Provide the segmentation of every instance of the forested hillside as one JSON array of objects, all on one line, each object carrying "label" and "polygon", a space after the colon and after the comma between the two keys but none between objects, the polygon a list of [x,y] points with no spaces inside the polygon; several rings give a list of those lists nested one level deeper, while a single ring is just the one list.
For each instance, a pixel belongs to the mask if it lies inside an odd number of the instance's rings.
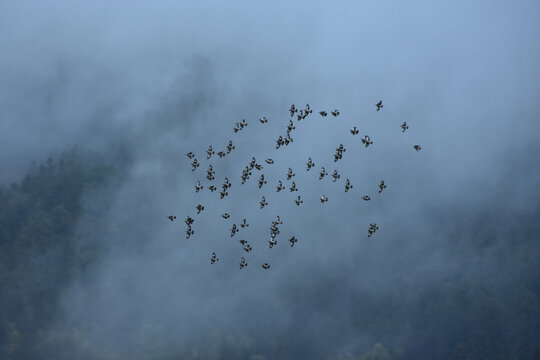
[{"label": "forested hillside", "polygon": [[[57,326],[58,306],[63,290],[87,277],[106,250],[99,240],[99,222],[110,204],[106,201],[94,203],[93,208],[83,208],[83,196],[104,199],[108,197],[91,196],[111,187],[121,176],[120,171],[101,156],[73,150],[34,169],[21,182],[0,189],[0,359],[297,359],[305,357],[336,360],[441,359],[463,360],[482,359],[540,359],[540,209],[536,206],[533,211],[515,212],[494,208],[468,210],[461,207],[431,209],[431,220],[444,239],[432,247],[447,252],[446,256],[461,268],[453,276],[426,274],[424,280],[412,279],[400,274],[400,265],[390,271],[395,274],[392,290],[376,293],[321,272],[310,278],[299,279],[294,277],[281,287],[281,300],[300,320],[318,316],[327,327],[313,330],[309,338],[303,338],[300,324],[277,330],[270,325],[260,324],[257,334],[236,327],[207,329],[204,338],[176,336],[171,326],[149,322],[141,331],[146,337],[129,346],[113,341],[98,343],[88,334],[100,331],[100,323],[81,323],[74,326]],[[373,341],[360,352],[349,353],[346,349],[329,350],[343,338],[365,338],[366,333]],[[295,307],[298,297],[310,294],[311,306]],[[345,293],[349,297],[339,304],[333,303],[335,294]]]}]

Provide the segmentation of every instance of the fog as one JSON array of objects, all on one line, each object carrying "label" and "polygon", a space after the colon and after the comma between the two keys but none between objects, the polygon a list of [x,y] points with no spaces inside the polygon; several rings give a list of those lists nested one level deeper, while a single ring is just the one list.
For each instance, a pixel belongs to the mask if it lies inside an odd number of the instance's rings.
[{"label": "fog", "polygon": [[[37,2],[1,3],[0,15],[0,184],[19,181],[33,164],[77,145],[109,155],[114,162],[120,150],[128,154],[124,180],[99,194],[112,203],[93,237],[108,250],[84,279],[65,290],[55,327],[71,327],[83,322],[98,324],[91,340],[99,344],[144,347],[181,338],[204,343],[213,333],[247,333],[260,339],[277,333],[294,358],[309,358],[315,354],[362,351],[379,340],[402,345],[408,341],[406,328],[382,338],[349,330],[364,317],[351,302],[352,294],[365,294],[368,302],[395,289],[430,287],[442,279],[467,273],[471,258],[459,254],[446,239],[463,221],[454,216],[490,210],[498,214],[490,228],[504,233],[501,215],[518,216],[538,210],[539,152],[538,129],[540,64],[540,8],[535,1],[435,3],[431,2],[291,2],[217,1],[183,2],[57,2],[53,4]],[[283,220],[276,248],[268,249],[269,226],[278,213]],[[239,177],[253,155],[263,167],[242,186]],[[285,133],[289,118],[294,121],[293,143],[275,150],[275,140]],[[309,103],[314,112],[301,122],[290,116],[288,110],[293,102],[299,110]],[[222,151],[231,139],[236,147],[227,157],[206,159],[206,148]],[[293,168],[299,193],[288,191],[287,168]],[[193,216],[195,234],[186,240],[184,217]],[[226,176],[233,182],[228,196],[220,200],[219,190]],[[231,226],[246,217],[249,227],[230,237]],[[102,200],[92,193],[84,198],[84,207],[90,209]],[[185,153],[193,151],[201,164],[194,172]],[[333,154],[341,142],[346,147],[342,160],[333,163]],[[246,254],[237,240],[248,239],[254,250]],[[214,183],[205,179],[209,163],[217,173]],[[234,134],[233,126],[244,118],[249,126]],[[318,112],[339,109],[341,115],[321,117]],[[380,229],[368,239],[367,229],[375,221]],[[374,143],[366,149],[359,139],[368,134]],[[268,182],[260,190],[256,183],[262,172]],[[330,174],[322,180],[317,179],[322,165]],[[330,178],[334,168],[342,175],[335,184]],[[258,205],[263,194],[270,205],[261,210]],[[354,186],[350,192],[343,192],[346,177]],[[383,178],[388,187],[378,195],[378,184]],[[282,180],[287,189],[277,194],[277,180]],[[316,166],[308,172],[305,165],[311,156]],[[238,264],[243,255],[249,265],[240,271]],[[299,241],[292,249],[287,240],[294,235]],[[196,194],[195,181],[201,181],[205,188]],[[305,201],[300,207],[293,204],[297,194]],[[399,125],[405,120],[410,128],[403,134]],[[375,105],[381,98],[385,107],[377,113]],[[221,259],[210,266],[212,251]],[[318,200],[322,193],[330,199],[324,205]],[[213,194],[206,189],[212,183],[219,189]],[[269,119],[266,125],[257,121],[262,115]],[[232,214],[228,221],[219,216],[225,212]],[[362,201],[361,195],[371,195],[372,201]],[[206,208],[197,216],[196,204]],[[356,125],[360,135],[348,133]],[[166,216],[175,215],[179,218],[171,223]],[[272,265],[268,271],[260,267],[266,262]]]}]

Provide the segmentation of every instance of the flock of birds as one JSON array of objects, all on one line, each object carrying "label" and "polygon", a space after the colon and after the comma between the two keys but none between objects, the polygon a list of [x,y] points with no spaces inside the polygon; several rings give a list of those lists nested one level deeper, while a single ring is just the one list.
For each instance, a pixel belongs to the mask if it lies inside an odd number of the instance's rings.
[{"label": "flock of birds", "polygon": [[[292,131],[296,128],[293,121],[289,120],[285,136],[280,136],[276,141],[276,150],[283,146],[287,146],[294,141],[291,135]],[[252,174],[253,169],[260,171],[264,168],[253,156],[248,165],[244,168],[241,178],[241,184],[245,184]],[[276,237],[280,232],[278,226],[283,223],[278,214],[276,219],[271,223],[269,245],[270,250],[277,245]],[[290,116],[296,116],[298,121],[305,119],[313,112],[308,103],[304,109],[298,110],[293,103],[289,110]],[[222,199],[229,195],[227,190],[233,185],[226,176],[221,186],[220,197]],[[190,216],[186,217],[185,222],[187,226],[186,233],[186,239],[190,238],[195,232],[192,227],[195,220]],[[229,154],[236,148],[230,139],[225,150],[217,152],[218,157],[222,158]],[[334,162],[340,161],[346,149],[341,143],[336,149],[334,156]],[[192,172],[196,170],[200,165],[193,152],[185,154],[191,161]],[[234,133],[240,132],[249,125],[244,118],[241,122],[237,122],[233,129]],[[210,181],[215,181],[215,171],[210,163],[206,173],[206,178]],[[370,223],[366,236],[371,237],[378,229],[377,223]],[[366,134],[361,139],[362,144],[367,148],[374,143]],[[249,253],[253,249],[246,240],[239,240],[245,252]],[[268,182],[262,173],[258,180],[258,187],[262,188]],[[208,160],[216,153],[210,145],[206,151],[206,159]],[[291,181],[295,175],[294,171],[289,167],[286,175],[287,181]],[[309,171],[316,165],[309,156],[306,166],[306,171]],[[344,189],[346,193],[353,188],[350,180],[346,178]],[[230,237],[234,237],[239,230],[236,224],[232,224]],[[319,180],[323,179],[328,174],[323,165],[319,173]],[[263,195],[259,203],[261,210],[269,204]],[[198,193],[205,188],[198,180],[195,186],[195,192]],[[333,183],[342,177],[335,169],[332,175]],[[297,243],[298,239],[294,235],[288,240],[292,248]],[[219,259],[214,251],[210,259],[210,264],[215,264]],[[293,192],[299,191],[296,184],[293,180],[288,191]],[[379,185],[379,195],[387,187],[383,179]],[[239,268],[242,269],[248,265],[244,257],[240,259]],[[287,189],[279,179],[277,187],[277,192]],[[328,202],[328,197],[323,193],[319,199],[323,204]],[[249,226],[245,217],[239,225],[243,229]],[[377,112],[383,109],[382,100],[375,104]],[[199,203],[196,207],[197,214],[203,212],[204,206]],[[299,194],[295,200],[295,205],[300,206],[303,202]],[[356,126],[349,130],[352,135],[358,135],[359,131]],[[401,127],[403,134],[409,127],[406,122],[402,122]],[[260,124],[266,124],[269,120],[265,117],[259,118]],[[339,116],[340,112],[336,109],[329,113],[335,117]],[[207,188],[212,192],[219,190],[215,185],[211,185]],[[275,162],[269,157],[264,163],[271,165]],[[270,264],[264,263],[260,266],[264,269],[270,269]],[[413,148],[417,151],[421,151],[421,146],[413,144]],[[231,214],[223,213],[221,218],[229,219]],[[365,201],[371,201],[370,196],[366,195],[361,197]],[[175,215],[166,216],[171,221],[177,220]],[[323,117],[329,115],[325,110],[318,113]]]}]

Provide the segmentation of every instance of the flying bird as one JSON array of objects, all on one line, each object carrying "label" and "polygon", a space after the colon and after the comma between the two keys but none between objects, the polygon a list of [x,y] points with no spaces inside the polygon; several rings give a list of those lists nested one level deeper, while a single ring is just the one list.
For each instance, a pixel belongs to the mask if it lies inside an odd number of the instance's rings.
[{"label": "flying bird", "polygon": [[356,126],[354,126],[353,129],[349,130],[351,133],[351,134],[356,135],[360,132],[358,131]]},{"label": "flying bird", "polygon": [[348,192],[352,187],[353,189],[353,185],[350,184],[350,180],[348,179],[346,179],[345,190],[345,192]]},{"label": "flying bird", "polygon": [[307,165],[306,163],[307,167],[307,171],[309,171],[313,166],[314,168],[315,164],[313,162],[311,157],[309,157],[308,160]]},{"label": "flying bird", "polygon": [[235,150],[235,147],[230,139],[227,146],[227,154],[229,154],[234,148]]},{"label": "flying bird", "polygon": [[279,192],[284,189],[285,189],[283,185],[281,180],[279,180],[277,188],[277,192]]},{"label": "flying bird", "polygon": [[166,217],[171,221],[174,221],[176,218],[176,216],[172,215]]},{"label": "flying bird", "polygon": [[336,182],[340,177],[340,176],[337,171],[338,170],[334,170],[332,177],[333,177],[333,182]]},{"label": "flying bird", "polygon": [[221,216],[225,219],[229,219],[230,217],[231,216],[227,213],[223,213]]},{"label": "flying bird", "polygon": [[244,257],[242,257],[241,260],[240,264],[238,265],[240,265],[240,269],[242,269],[249,264],[246,263],[248,262],[246,262]]},{"label": "flying bird", "polygon": [[298,190],[294,181],[293,180],[292,185],[290,189],[290,192],[298,191]]},{"label": "flying bird", "polygon": [[211,264],[213,264],[217,261],[219,261],[219,257],[218,259],[215,253],[216,252],[213,252],[212,255],[211,260],[210,258]]},{"label": "flying bird", "polygon": [[186,155],[188,158],[193,159],[194,157],[194,153],[192,152],[188,152]]},{"label": "flying bird", "polygon": [[369,196],[365,195],[366,196],[362,196],[362,199],[366,201],[370,201],[371,199]]},{"label": "flying bird", "polygon": [[414,145],[413,147],[417,152],[421,150],[421,146],[417,145]]},{"label": "flying bird", "polygon": [[376,104],[374,105],[377,107],[377,111],[379,111],[382,107],[383,109],[382,100],[381,100]]},{"label": "flying bird", "polygon": [[323,194],[320,198],[321,203],[324,203],[328,201],[328,197],[327,197]]},{"label": "flying bird", "polygon": [[247,227],[250,225],[246,222],[248,221],[244,218],[241,223],[240,226],[243,228]]},{"label": "flying bird", "polygon": [[295,236],[294,236],[290,238],[289,241],[291,245],[291,247],[293,247],[297,241],[297,238],[296,240]]},{"label": "flying bird", "polygon": [[403,122],[401,126],[402,132],[404,133],[409,127],[406,122]]},{"label": "flying bird", "polygon": [[272,164],[275,162],[270,158],[268,159],[267,159],[264,161],[268,164]]},{"label": "flying bird", "polygon": [[262,268],[265,269],[269,269],[270,267],[271,266],[267,263],[263,263],[265,264],[262,264]]},{"label": "flying bird", "polygon": [[261,209],[265,208],[263,207],[269,204],[268,203],[265,198],[264,196],[263,196],[260,202],[260,209]]},{"label": "flying bird", "polygon": [[379,185],[379,192],[380,194],[383,190],[384,189],[386,188],[386,185],[383,179],[382,181],[381,179],[381,183]]},{"label": "flying bird", "polygon": [[196,208],[197,210],[197,214],[201,214],[199,213],[204,210],[204,206],[200,204],[198,204]]},{"label": "flying bird", "polygon": [[304,202],[301,200],[300,194],[295,201],[296,205],[298,206]]},{"label": "flying bird", "polygon": [[335,117],[336,117],[340,114],[338,110],[336,109],[330,113]]},{"label": "flying bird", "polygon": [[195,187],[195,190],[197,193],[204,188],[200,183],[200,181],[197,181],[197,183]]},{"label": "flying bird", "polygon": [[207,154],[207,159],[210,159],[211,155],[215,153],[214,150],[213,150],[211,145],[210,145],[206,152]]},{"label": "flying bird", "polygon": [[296,175],[293,172],[292,168],[289,167],[288,169],[287,176],[287,180],[289,180]]},{"label": "flying bird", "polygon": [[319,114],[324,117],[328,116],[327,115],[327,112],[325,111],[320,111]]},{"label": "flying bird", "polygon": [[268,119],[267,121],[266,117],[263,117],[258,120],[263,124],[267,123]]},{"label": "flying bird", "polygon": [[329,175],[328,174],[323,166],[322,168],[319,175],[319,180],[323,179],[325,175]]}]

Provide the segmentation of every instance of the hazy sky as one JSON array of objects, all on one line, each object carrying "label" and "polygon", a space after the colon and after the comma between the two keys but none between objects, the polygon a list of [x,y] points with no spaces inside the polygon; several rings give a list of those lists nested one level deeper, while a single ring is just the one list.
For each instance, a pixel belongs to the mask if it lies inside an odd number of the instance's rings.
[{"label": "hazy sky", "polygon": [[[143,1],[0,2],[0,183],[18,181],[31,166],[76,145],[107,153],[122,144],[134,159],[125,182],[101,195],[113,199],[113,206],[96,239],[113,245],[95,269],[92,285],[69,289],[64,296],[65,315],[57,322],[65,324],[95,313],[94,320],[128,343],[137,337],[125,329],[137,324],[166,322],[181,334],[218,325],[223,329],[256,326],[258,321],[274,322],[280,330],[299,324],[306,331],[322,325],[313,312],[303,317],[295,306],[309,306],[313,294],[298,294],[295,305],[281,294],[293,283],[333,279],[339,288],[383,291],[394,286],[394,276],[412,263],[410,281],[421,283],[430,272],[460,271],[442,248],[425,245],[437,239],[438,230],[429,221],[430,210],[451,204],[527,209],[538,190],[518,191],[538,185],[539,173],[540,7],[536,1],[379,2],[249,1],[147,2]],[[285,133],[291,103],[302,109],[308,102],[314,111],[306,120],[294,121],[293,143],[276,151],[275,140]],[[206,169],[210,163],[215,167],[217,188],[227,175],[233,184],[226,199],[207,191]],[[287,168],[292,167],[304,204],[295,206],[296,193],[274,191],[279,179],[284,181]],[[268,227],[278,213],[283,219],[278,247],[268,250]],[[210,144],[217,151],[224,149],[229,139],[237,146],[227,158],[206,160],[204,152]],[[240,185],[241,172],[253,155],[265,168],[254,172],[246,185]],[[341,172],[340,181],[317,180],[320,167]],[[332,307],[347,307],[347,292],[330,294]],[[194,216],[196,233],[186,242],[184,217]],[[251,226],[230,238],[230,227],[245,217]],[[193,151],[202,165],[193,173],[186,152]],[[348,149],[336,164],[332,155],[340,142]],[[380,230],[369,240],[366,231],[370,222],[378,223]],[[237,240],[249,240],[255,250],[246,255]],[[250,125],[236,135],[232,129],[243,118]],[[323,118],[316,113],[340,109],[340,116]],[[368,134],[375,144],[363,148],[359,137]],[[259,190],[256,181],[262,172],[269,182]],[[304,167],[309,155],[317,165],[308,173]],[[237,263],[244,255],[250,265],[240,272]],[[383,178],[389,187],[379,196],[377,184]],[[342,189],[347,177],[355,187],[347,194]],[[221,261],[210,267],[209,258],[214,250]],[[270,205],[261,210],[257,204],[264,194]],[[197,195],[193,186],[198,179],[206,188]],[[286,240],[293,235],[300,239],[292,250]],[[323,192],[331,199],[324,205],[317,200]],[[347,130],[356,125],[361,133],[353,137]],[[385,107],[378,113],[374,104],[381,98]],[[201,215],[195,215],[198,202],[206,206]],[[404,120],[411,127],[404,134],[399,127]],[[180,218],[172,224],[165,218],[172,213]],[[218,216],[225,211],[232,214],[228,222]],[[260,268],[262,262],[273,264],[268,272]],[[93,194],[85,199],[86,207],[94,204]],[[265,126],[256,120],[263,115],[269,119]],[[371,202],[361,201],[361,195],[371,195]],[[420,153],[413,150],[414,143],[422,146]],[[350,335],[344,330],[344,349]],[[275,165],[262,163],[271,156]]]}]

